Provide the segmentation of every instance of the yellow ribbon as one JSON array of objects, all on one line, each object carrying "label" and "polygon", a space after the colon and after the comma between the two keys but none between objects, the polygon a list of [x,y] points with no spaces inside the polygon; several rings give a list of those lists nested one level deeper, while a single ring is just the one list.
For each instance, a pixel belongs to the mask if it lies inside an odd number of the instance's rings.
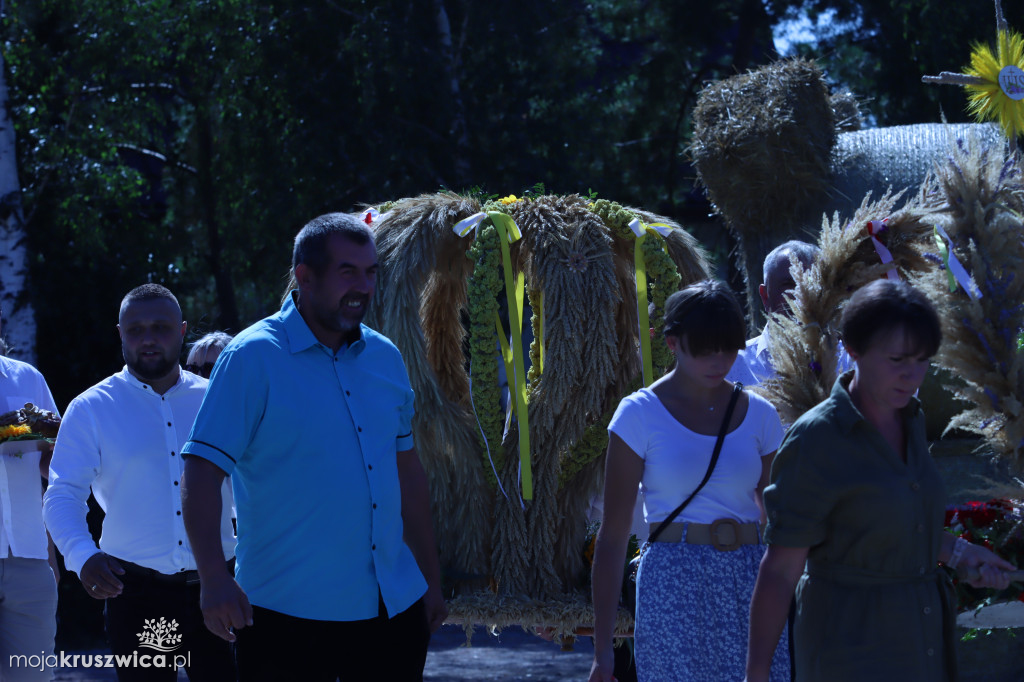
[{"label": "yellow ribbon", "polygon": [[653,381],[653,369],[648,305],[646,266],[643,254],[642,245],[647,236],[645,232],[636,238],[634,245],[634,258],[638,316],[643,378],[644,387],[650,386]]},{"label": "yellow ribbon", "polygon": [[544,334],[544,318],[543,314],[544,300],[544,292],[541,290],[538,302],[538,310],[534,311],[534,314],[539,316],[538,333],[537,341],[539,350],[538,357],[538,366],[537,375],[543,374],[544,354],[544,344],[543,340]]},{"label": "yellow ribbon", "polygon": [[[512,342],[510,350],[512,373],[508,375],[510,387],[514,387],[512,398],[518,425],[520,460],[523,499],[529,500],[533,499],[529,436],[528,413],[526,402],[526,379],[522,354],[522,314],[525,283],[523,273],[519,273],[513,278],[509,245],[521,238],[521,233],[513,220],[505,213],[490,210],[487,214],[498,232],[501,249],[506,292],[512,337]],[[503,341],[502,351],[504,356],[505,350],[504,335],[502,331],[499,336]]]},{"label": "yellow ribbon", "polygon": [[648,306],[646,263],[643,254],[642,245],[648,234],[654,234],[664,239],[675,228],[663,223],[646,224],[638,218],[634,218],[628,225],[635,235],[634,250],[635,277],[637,297],[639,332],[644,386],[650,386],[653,381],[653,367]]}]

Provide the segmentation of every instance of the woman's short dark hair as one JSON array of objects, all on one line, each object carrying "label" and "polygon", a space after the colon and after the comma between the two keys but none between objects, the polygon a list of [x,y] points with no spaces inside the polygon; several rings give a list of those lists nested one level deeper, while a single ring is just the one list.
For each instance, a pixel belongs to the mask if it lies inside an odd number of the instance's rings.
[{"label": "woman's short dark hair", "polygon": [[665,335],[679,337],[687,353],[693,356],[706,355],[723,350],[728,351],[743,349],[745,345],[745,325],[742,309],[734,293],[724,283],[710,279],[694,283],[669,296],[665,305]]},{"label": "woman's short dark hair", "polygon": [[847,304],[839,326],[843,342],[847,349],[860,353],[866,352],[878,334],[900,329],[904,330],[915,354],[931,357],[937,352],[942,340],[941,326],[938,314],[929,299],[921,292],[904,281],[876,280],[856,291]]}]

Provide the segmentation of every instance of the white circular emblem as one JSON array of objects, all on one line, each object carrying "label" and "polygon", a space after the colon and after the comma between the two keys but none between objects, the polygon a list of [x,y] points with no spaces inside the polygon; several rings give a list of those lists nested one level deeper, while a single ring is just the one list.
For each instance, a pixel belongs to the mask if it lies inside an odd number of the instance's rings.
[{"label": "white circular emblem", "polygon": [[1024,99],[1024,71],[1018,67],[1013,65],[1007,65],[1001,69],[998,78],[998,82],[1001,89],[1004,94],[1011,99],[1017,101]]}]

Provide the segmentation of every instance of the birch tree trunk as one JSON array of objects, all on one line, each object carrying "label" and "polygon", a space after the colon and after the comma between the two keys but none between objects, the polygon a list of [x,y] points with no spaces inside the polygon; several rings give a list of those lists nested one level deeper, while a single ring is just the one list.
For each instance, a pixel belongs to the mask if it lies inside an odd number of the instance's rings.
[{"label": "birch tree trunk", "polygon": [[36,337],[36,325],[33,308],[29,302],[26,289],[27,251],[25,244],[24,219],[18,175],[14,126],[10,111],[3,56],[0,51],[0,302],[3,318],[2,330],[6,338],[10,356],[35,365]]}]

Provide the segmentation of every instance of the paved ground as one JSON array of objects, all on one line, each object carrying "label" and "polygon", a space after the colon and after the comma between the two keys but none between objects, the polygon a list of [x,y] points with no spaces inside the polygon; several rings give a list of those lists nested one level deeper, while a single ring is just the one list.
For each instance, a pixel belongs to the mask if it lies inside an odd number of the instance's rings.
[{"label": "paved ground", "polygon": [[[518,628],[509,628],[494,637],[480,628],[476,628],[470,648],[466,646],[466,635],[460,626],[445,626],[432,638],[424,673],[424,682],[553,682],[567,680],[585,680],[589,671],[593,649],[589,637],[577,641],[573,651],[562,651],[558,645],[543,640]],[[58,670],[55,679],[59,682],[116,682],[116,675],[112,669],[79,668]],[[178,680],[188,680],[182,671]]]}]

